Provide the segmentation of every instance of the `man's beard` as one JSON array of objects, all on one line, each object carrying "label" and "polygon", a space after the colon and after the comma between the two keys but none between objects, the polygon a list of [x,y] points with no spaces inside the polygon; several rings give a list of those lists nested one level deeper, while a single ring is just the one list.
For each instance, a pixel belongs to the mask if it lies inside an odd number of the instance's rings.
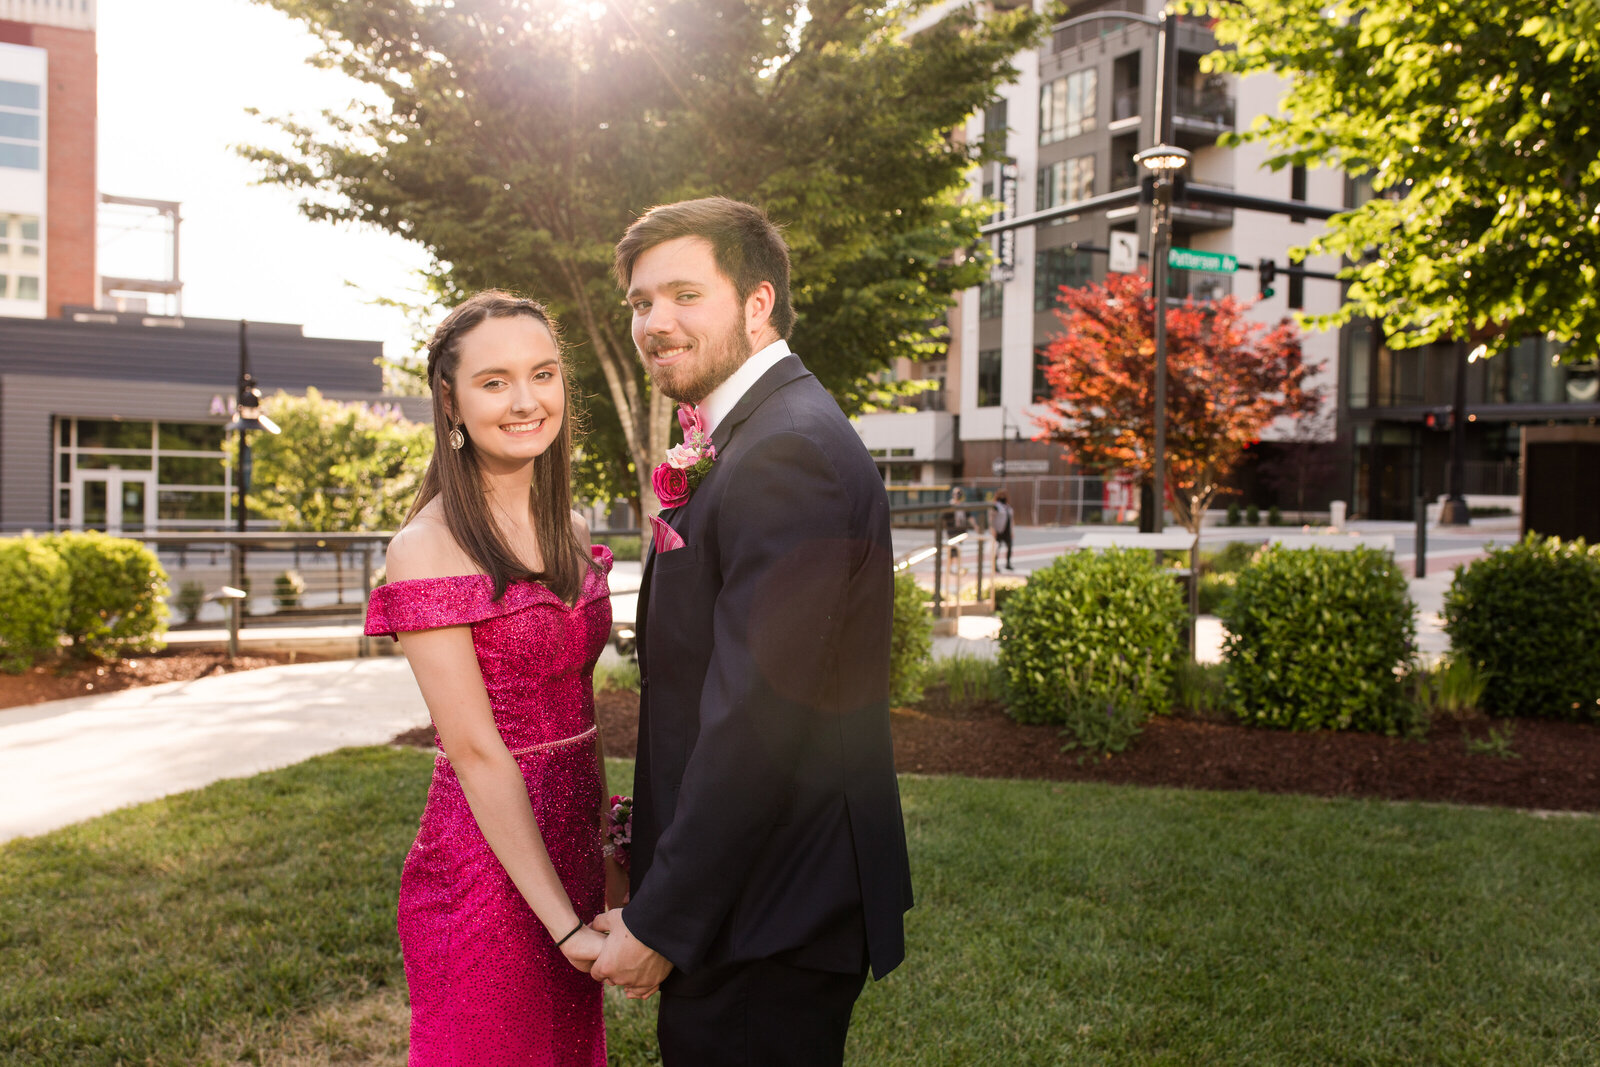
[{"label": "man's beard", "polygon": [[721,336],[706,339],[698,344],[697,360],[692,358],[682,366],[661,367],[647,363],[653,385],[671,398],[683,403],[698,404],[742,366],[754,352],[740,313]]}]

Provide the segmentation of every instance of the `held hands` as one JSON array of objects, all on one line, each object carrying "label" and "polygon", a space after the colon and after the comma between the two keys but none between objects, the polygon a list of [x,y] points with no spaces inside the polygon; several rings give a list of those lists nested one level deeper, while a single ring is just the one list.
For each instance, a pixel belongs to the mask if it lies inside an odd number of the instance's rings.
[{"label": "held hands", "polygon": [[623,920],[621,909],[614,909],[597,916],[592,925],[594,929],[607,934],[600,954],[589,970],[590,976],[599,981],[624,987],[629,999],[646,999],[658,991],[661,983],[671,972],[674,964],[632,936]]},{"label": "held hands", "polygon": [[591,968],[605,946],[607,937],[592,926],[583,926],[558,946],[565,958],[578,970],[585,973],[591,973]]}]

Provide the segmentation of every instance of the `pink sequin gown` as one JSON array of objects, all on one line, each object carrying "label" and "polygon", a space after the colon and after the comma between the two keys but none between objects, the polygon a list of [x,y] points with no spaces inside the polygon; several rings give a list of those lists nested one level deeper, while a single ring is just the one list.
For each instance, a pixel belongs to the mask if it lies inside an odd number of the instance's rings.
[{"label": "pink sequin gown", "polygon": [[[600,985],[568,963],[508,877],[477,825],[450,762],[439,754],[417,836],[404,865],[399,896],[398,925],[412,1010],[410,1064],[414,1067],[603,1067],[606,1061]],[[592,670],[610,633],[611,615],[606,578],[591,571],[576,605],[570,609],[541,584],[514,582],[499,602],[492,601],[492,579],[480,575],[398,581],[372,591],[365,633],[386,634],[468,624],[499,732],[520,765],[545,846],[580,917],[587,922],[603,908],[604,878],[597,821],[602,789],[597,769]],[[594,555],[606,573],[613,563],[608,549],[596,545]]]}]

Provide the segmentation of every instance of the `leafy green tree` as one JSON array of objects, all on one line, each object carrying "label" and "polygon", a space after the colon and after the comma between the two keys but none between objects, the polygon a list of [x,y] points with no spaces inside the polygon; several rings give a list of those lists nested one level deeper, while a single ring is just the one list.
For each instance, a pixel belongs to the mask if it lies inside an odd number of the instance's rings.
[{"label": "leafy green tree", "polygon": [[982,150],[952,134],[1014,74],[1008,58],[1031,40],[1041,24],[1030,8],[981,19],[965,8],[912,35],[905,22],[924,5],[875,5],[836,0],[800,5],[772,0],[618,0],[587,6],[541,0],[367,0],[260,0],[301,21],[322,41],[318,61],[368,85],[378,102],[326,114],[319,128],[278,118],[289,147],[245,149],[270,181],[304,190],[303,210],[312,218],[371,224],[418,242],[434,257],[431,285],[445,304],[490,285],[522,290],[547,302],[564,324],[598,436],[585,455],[584,476],[595,486],[630,484],[629,497],[654,509],[648,474],[670,443],[671,401],[651,391],[636,359],[625,308],[608,272],[613,244],[633,218],[655,203],[717,193],[762,204],[784,227],[793,252],[798,352],[849,411],[873,400],[873,377],[899,357],[928,358],[944,349],[941,321],[951,292],[979,283],[986,268],[980,257],[960,253],[980,246],[981,207],[960,202],[966,172]]},{"label": "leafy green tree", "polygon": [[1317,326],[1339,325],[1358,315],[1380,320],[1391,345],[1409,347],[1449,338],[1481,342],[1490,356],[1531,335],[1546,334],[1566,342],[1567,359],[1588,361],[1600,352],[1600,128],[1594,103],[1600,99],[1600,2],[1590,0],[1536,5],[1499,0],[1420,4],[1407,0],[1197,0],[1188,4],[1217,18],[1216,37],[1227,49],[1208,58],[1209,68],[1247,74],[1270,71],[1288,79],[1280,117],[1261,117],[1240,139],[1265,141],[1275,150],[1270,165],[1329,165],[1369,180],[1378,197],[1330,221],[1326,234],[1299,251],[1340,254],[1355,259],[1346,303],[1337,313],[1310,319]]},{"label": "leafy green tree", "polygon": [[[311,387],[302,398],[281,392],[263,401],[262,410],[281,428],[280,434],[256,433],[251,436],[252,465],[249,504],[251,515],[276,520],[286,529],[323,532],[397,529],[409,509],[433,448],[433,427],[407,421],[394,410],[329,400]],[[227,446],[231,462],[237,459],[237,439],[231,435]]]}]

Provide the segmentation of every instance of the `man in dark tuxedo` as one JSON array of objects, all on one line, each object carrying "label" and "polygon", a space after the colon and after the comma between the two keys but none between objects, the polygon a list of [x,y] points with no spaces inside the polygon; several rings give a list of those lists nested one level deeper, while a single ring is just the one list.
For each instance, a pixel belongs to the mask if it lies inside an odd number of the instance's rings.
[{"label": "man in dark tuxedo", "polygon": [[641,710],[628,904],[595,921],[610,937],[592,973],[641,997],[661,990],[658,1038],[668,1067],[841,1063],[850,1014],[869,970],[880,979],[904,957],[903,914],[913,902],[887,713],[893,560],[886,493],[872,459],[836,403],[786,346],[793,322],[787,249],[776,227],[757,208],[720,197],[655,207],[632,225],[616,250],[616,272],[633,310],[633,338],[657,389],[697,410],[717,453],[686,501],[666,510],[645,567],[638,612]]}]

